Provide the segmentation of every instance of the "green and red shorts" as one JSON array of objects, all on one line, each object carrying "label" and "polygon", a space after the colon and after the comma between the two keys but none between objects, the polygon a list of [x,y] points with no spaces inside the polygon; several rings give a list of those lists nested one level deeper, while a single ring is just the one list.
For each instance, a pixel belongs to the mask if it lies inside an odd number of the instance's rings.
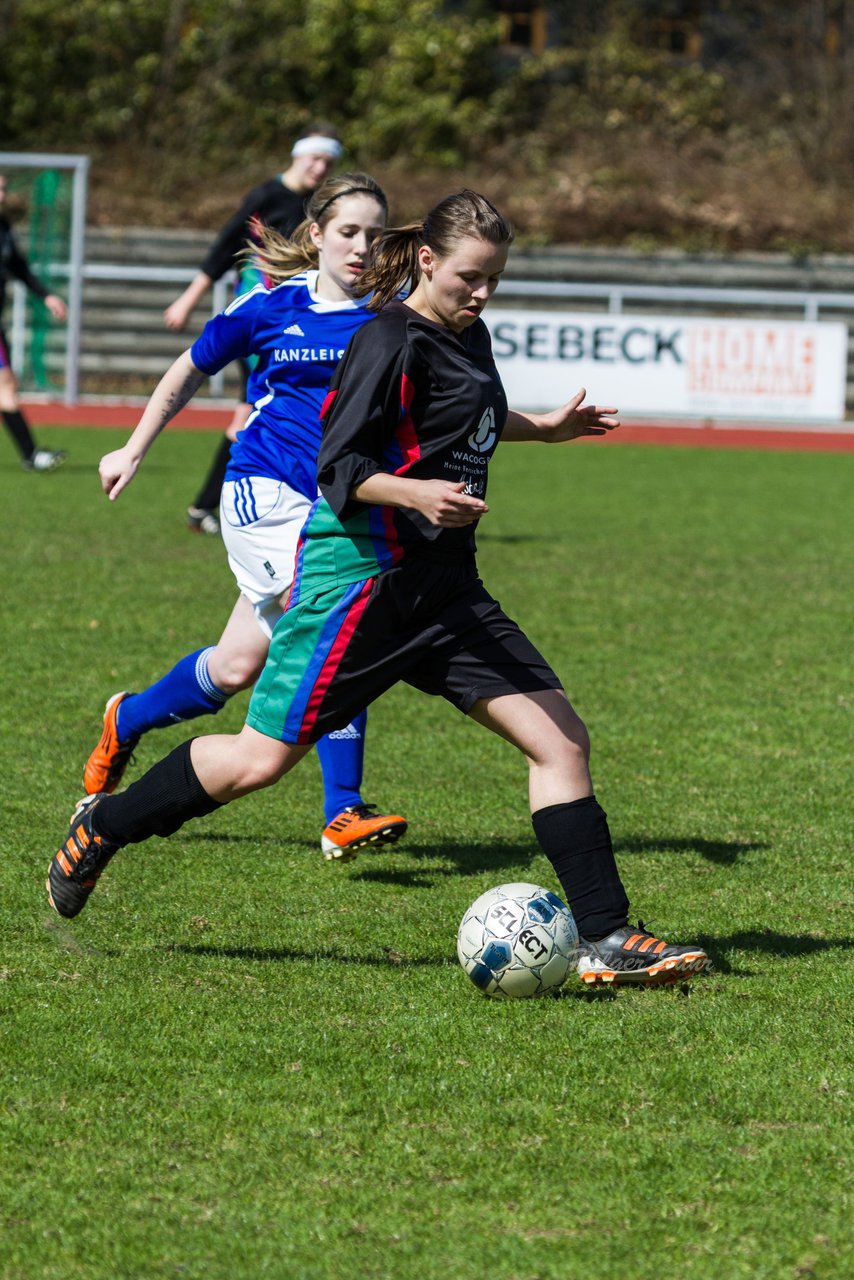
[{"label": "green and red shorts", "polygon": [[288,743],[309,744],[334,729],[343,728],[367,705],[400,681],[433,696],[442,696],[466,714],[479,699],[562,688],[559,678],[517,625],[485,589],[472,561],[422,559],[409,559],[370,578],[299,598],[287,608],[274,630],[268,659],[251,699],[246,724],[265,735]]}]

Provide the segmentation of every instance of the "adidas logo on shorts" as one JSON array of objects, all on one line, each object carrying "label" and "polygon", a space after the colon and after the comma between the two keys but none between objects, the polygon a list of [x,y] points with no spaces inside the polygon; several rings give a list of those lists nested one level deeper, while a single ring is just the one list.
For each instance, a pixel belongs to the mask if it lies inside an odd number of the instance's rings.
[{"label": "adidas logo on shorts", "polygon": [[340,730],[332,731],[327,735],[329,739],[352,739],[359,740],[361,737],[359,730],[351,724]]}]

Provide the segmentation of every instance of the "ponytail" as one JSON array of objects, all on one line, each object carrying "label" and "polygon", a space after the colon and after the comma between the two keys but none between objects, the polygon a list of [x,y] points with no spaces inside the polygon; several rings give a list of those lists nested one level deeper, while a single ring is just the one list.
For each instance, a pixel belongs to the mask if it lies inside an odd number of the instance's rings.
[{"label": "ponytail", "polygon": [[371,263],[362,276],[357,290],[359,297],[369,293],[373,295],[367,305],[369,310],[378,311],[402,292],[411,292],[420,274],[418,251],[423,241],[424,223],[413,223],[402,227],[391,229],[382,235],[373,247]]},{"label": "ponytail", "polygon": [[421,273],[418,252],[421,245],[427,245],[439,259],[449,256],[462,239],[471,238],[495,245],[509,245],[515,236],[512,225],[487,198],[467,188],[444,199],[429,212],[423,221],[387,230],[373,245],[371,266],[364,272],[357,289],[360,296],[373,291],[373,296],[367,304],[369,310],[379,311],[402,291],[410,292],[418,283]]},{"label": "ponytail", "polygon": [[298,225],[289,240],[270,227],[262,225],[259,230],[260,245],[247,246],[239,255],[239,259],[243,264],[255,266],[263,273],[266,282],[273,287],[303,271],[318,267],[318,251],[309,234],[310,220],[306,219]]}]

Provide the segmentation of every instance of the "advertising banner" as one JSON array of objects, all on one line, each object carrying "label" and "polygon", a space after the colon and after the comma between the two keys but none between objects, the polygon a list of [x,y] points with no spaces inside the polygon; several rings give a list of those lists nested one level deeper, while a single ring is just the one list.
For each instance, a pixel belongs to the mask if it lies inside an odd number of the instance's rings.
[{"label": "advertising banner", "polygon": [[583,386],[594,402],[617,405],[621,414],[827,421],[845,417],[848,330],[844,323],[696,318],[493,308],[484,315],[491,332],[495,357],[512,406],[536,412],[557,407]]}]

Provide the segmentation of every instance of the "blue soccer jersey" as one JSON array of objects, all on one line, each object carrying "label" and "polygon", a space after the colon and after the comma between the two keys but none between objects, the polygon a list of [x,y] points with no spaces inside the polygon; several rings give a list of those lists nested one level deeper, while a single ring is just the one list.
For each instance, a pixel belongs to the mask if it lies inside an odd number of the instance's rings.
[{"label": "blue soccer jersey", "polygon": [[205,374],[212,375],[239,357],[259,356],[247,393],[254,409],[233,445],[225,479],[233,480],[250,475],[280,479],[312,501],[317,495],[316,466],[321,437],[320,412],[335,369],[352,335],[373,316],[363,304],[352,301],[332,302],[316,297],[317,272],[306,272],[272,289],[259,285],[236,299],[224,312],[210,320],[191,349],[193,364]]}]

